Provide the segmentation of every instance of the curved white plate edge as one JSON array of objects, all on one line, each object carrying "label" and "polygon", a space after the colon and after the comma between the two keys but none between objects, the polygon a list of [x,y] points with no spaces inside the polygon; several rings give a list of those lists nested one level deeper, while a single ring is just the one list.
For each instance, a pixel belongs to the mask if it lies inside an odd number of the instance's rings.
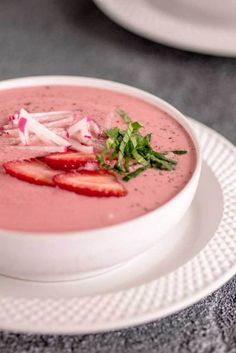
[{"label": "curved white plate edge", "polygon": [[[177,303],[168,306],[161,309],[160,308],[150,313],[146,313],[142,315],[136,316],[127,319],[116,320],[112,323],[101,322],[98,324],[90,324],[86,326],[73,324],[64,326],[57,326],[55,330],[55,325],[49,327],[49,324],[45,330],[45,322],[43,325],[35,323],[34,327],[30,327],[25,323],[20,323],[14,322],[14,325],[8,323],[2,324],[0,321],[0,330],[7,330],[24,333],[47,334],[82,334],[99,333],[117,330],[121,329],[125,329],[132,326],[133,327],[152,322],[176,313],[196,303],[207,296],[211,294],[222,286],[236,274],[236,262],[232,267],[227,270],[224,274],[222,274],[213,281],[190,297],[181,300]],[[236,147],[228,140],[223,136],[221,134],[193,118],[187,117],[193,124],[200,125],[203,129],[207,129],[212,134],[216,135],[218,139],[222,140],[230,149],[234,149],[236,154]],[[133,288],[127,289],[115,293],[128,291]],[[194,257],[183,264],[185,265],[193,259]],[[104,295],[95,295],[99,297]],[[204,247],[199,253],[205,248]],[[136,287],[138,288],[143,285]],[[151,280],[148,284],[152,282]]]},{"label": "curved white plate edge", "polygon": [[[234,149],[234,150],[236,154],[236,146],[229,140],[223,135],[222,135],[217,131],[210,127],[206,125],[202,122],[192,117],[185,115],[186,118],[194,125],[200,125],[200,127],[206,130],[211,134],[214,134],[219,139],[225,143],[229,148]],[[208,162],[206,161],[205,161],[206,163]]]},{"label": "curved white plate edge", "polygon": [[7,324],[3,325],[0,322],[0,329],[4,331],[13,331],[21,333],[25,333],[49,335],[51,334],[58,335],[65,334],[69,335],[82,334],[91,334],[102,333],[135,327],[150,323],[164,318],[168,316],[176,314],[182,310],[183,310],[212,294],[230,280],[236,274],[236,264],[231,269],[211,283],[189,299],[190,298],[185,299],[167,307],[147,314],[136,316],[126,319],[117,320],[112,323],[94,324],[90,324],[86,326],[72,324],[71,326],[67,324],[65,328],[62,323],[61,327],[58,325],[55,330],[55,325],[45,327],[45,323],[29,327],[26,322],[25,324],[14,323],[14,328],[12,328],[12,324]]},{"label": "curved white plate edge", "polygon": [[[207,48],[203,45],[196,43],[192,46],[191,44],[185,43],[178,40],[173,42],[170,38],[163,38],[163,36],[157,33],[153,34],[143,28],[139,28],[131,23],[128,23],[126,19],[120,17],[116,12],[112,11],[111,6],[105,6],[103,1],[99,0],[93,0],[94,2],[100,10],[118,25],[130,32],[138,35],[153,42],[177,49],[200,54],[205,55],[220,56],[229,57],[233,58],[236,57],[236,46],[231,46],[233,47],[229,49],[221,48]],[[235,35],[236,37],[236,30]]]}]

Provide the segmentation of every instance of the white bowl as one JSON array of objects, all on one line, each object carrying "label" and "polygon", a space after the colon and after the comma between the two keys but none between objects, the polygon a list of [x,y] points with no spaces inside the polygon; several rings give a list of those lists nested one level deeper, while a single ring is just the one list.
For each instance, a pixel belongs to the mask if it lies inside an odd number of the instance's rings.
[{"label": "white bowl", "polygon": [[64,76],[42,76],[40,77],[30,77],[4,81],[0,82],[0,90],[12,88],[45,85],[69,85],[97,87],[125,93],[142,99],[160,108],[169,114],[181,124],[191,137],[197,152],[197,160],[195,169],[191,178],[184,188],[172,199],[162,206],[151,212],[123,223],[94,230],[60,233],[28,233],[12,231],[0,230],[0,273],[9,276],[23,279],[41,281],[52,281],[69,280],[96,275],[125,262],[138,255],[162,240],[162,236],[181,219],[190,205],[196,191],[200,174],[201,164],[200,150],[195,134],[184,116],[177,110],[163,100],[141,90],[129,86],[114,82],[91,78]]}]

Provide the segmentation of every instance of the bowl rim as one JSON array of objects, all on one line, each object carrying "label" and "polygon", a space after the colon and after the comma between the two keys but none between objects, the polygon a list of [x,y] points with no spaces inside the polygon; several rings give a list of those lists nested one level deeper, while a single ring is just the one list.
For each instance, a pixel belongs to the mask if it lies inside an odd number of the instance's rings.
[{"label": "bowl rim", "polygon": [[167,113],[181,125],[190,137],[194,145],[196,153],[196,163],[195,168],[190,178],[184,187],[173,197],[162,205],[146,213],[126,221],[98,228],[83,230],[63,231],[51,232],[23,231],[0,229],[0,237],[4,235],[17,236],[33,237],[35,239],[61,239],[65,237],[68,239],[71,237],[82,237],[92,233],[98,236],[106,231],[123,230],[127,224],[137,223],[166,208],[172,203],[182,197],[183,194],[189,190],[190,186],[200,174],[202,161],[201,154],[201,150],[195,133],[187,119],[182,113],[171,104],[159,97],[142,89],[115,81],[92,77],[68,75],[40,75],[36,76],[29,76],[10,79],[0,81],[0,91],[4,90],[21,88],[42,86],[46,85],[53,86],[70,86],[91,87],[108,90],[125,94],[135,97],[155,106]]}]

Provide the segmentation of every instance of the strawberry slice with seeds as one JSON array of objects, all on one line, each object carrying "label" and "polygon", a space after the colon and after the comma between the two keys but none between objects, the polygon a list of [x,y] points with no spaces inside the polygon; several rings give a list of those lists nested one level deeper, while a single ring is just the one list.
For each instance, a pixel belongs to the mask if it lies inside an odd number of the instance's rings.
[{"label": "strawberry slice with seeds", "polygon": [[76,152],[70,151],[69,152],[63,153],[56,153],[43,157],[43,161],[48,164],[51,168],[56,169],[67,170],[76,169],[80,167],[85,165],[88,162],[92,162],[96,163],[96,155],[91,153],[92,154],[85,154],[80,152]]},{"label": "strawberry slice with seeds", "polygon": [[82,171],[60,174],[56,175],[53,179],[56,185],[63,189],[69,190],[79,194],[90,196],[107,197],[114,196],[119,197],[127,195],[127,191],[122,184],[120,184],[118,180],[114,174],[110,172],[105,170],[90,171],[84,170],[80,170]]},{"label": "strawberry slice with seeds", "polygon": [[34,184],[40,185],[55,186],[53,181],[53,177],[59,172],[49,168],[46,164],[35,158],[35,159],[26,160],[10,161],[3,164],[4,168],[8,174],[21,180]]}]

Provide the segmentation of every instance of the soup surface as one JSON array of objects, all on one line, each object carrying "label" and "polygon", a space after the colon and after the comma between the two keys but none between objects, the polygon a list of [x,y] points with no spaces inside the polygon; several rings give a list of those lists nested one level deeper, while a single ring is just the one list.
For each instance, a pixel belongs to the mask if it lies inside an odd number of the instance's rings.
[{"label": "soup surface", "polygon": [[[24,231],[57,232],[94,229],[126,221],[144,214],[162,205],[172,198],[186,185],[194,170],[196,162],[196,151],[189,135],[171,116],[152,105],[146,102],[128,95],[106,90],[86,87],[64,86],[44,86],[40,87],[23,88],[0,91],[0,126],[7,122],[7,117],[22,108],[30,112],[38,112],[80,109],[81,116],[90,116],[103,126],[107,115],[117,107],[122,108],[131,116],[133,120],[141,122],[144,126],[142,133],[152,133],[152,146],[157,150],[163,151],[178,150],[188,150],[187,154],[173,156],[178,161],[175,170],[165,171],[149,169],[127,182],[122,182],[129,193],[124,197],[91,197],[80,195],[57,188],[45,186],[38,186],[21,181],[6,174],[1,166],[0,171],[0,229]],[[38,156],[38,153],[30,151],[20,151],[13,147],[4,146],[0,138],[0,163],[8,161],[28,158]]]}]

